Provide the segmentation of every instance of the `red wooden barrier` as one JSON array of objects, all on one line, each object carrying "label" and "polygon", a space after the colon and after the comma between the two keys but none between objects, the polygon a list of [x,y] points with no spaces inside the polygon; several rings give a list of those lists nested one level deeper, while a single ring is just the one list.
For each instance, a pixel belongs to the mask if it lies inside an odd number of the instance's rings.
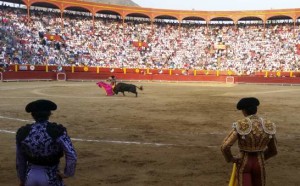
[{"label": "red wooden barrier", "polygon": [[161,81],[197,81],[220,82],[225,83],[228,76],[228,74],[233,74],[234,79],[234,83],[263,83],[296,84],[300,84],[300,72],[257,72],[253,75],[249,76],[246,75],[238,76],[233,73],[234,72],[226,71],[190,70],[181,70],[159,69],[126,69],[116,68],[84,67],[80,67],[68,66],[64,67],[50,66],[41,66],[19,65],[11,65],[1,75],[1,81],[44,80],[102,80],[107,78],[112,75],[116,76],[120,80],[138,80]]}]

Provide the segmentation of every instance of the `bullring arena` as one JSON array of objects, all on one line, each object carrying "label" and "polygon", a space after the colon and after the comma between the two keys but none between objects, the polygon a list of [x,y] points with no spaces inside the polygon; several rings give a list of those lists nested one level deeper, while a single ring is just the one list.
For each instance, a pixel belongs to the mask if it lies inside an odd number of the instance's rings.
[{"label": "bullring arena", "polygon": [[[258,114],[275,122],[277,126],[278,156],[267,161],[267,186],[298,186],[300,181],[299,174],[300,170],[299,149],[300,128],[298,111],[300,102],[300,9],[288,9],[257,11],[191,11],[169,10],[103,4],[74,0],[57,1],[29,0],[23,1],[5,0],[15,5],[1,5],[0,50],[0,185],[7,186],[19,185],[15,165],[15,133],[19,127],[32,122],[32,117],[24,109],[27,103],[37,99],[49,99],[58,104],[58,110],[53,112],[51,120],[63,124],[67,127],[78,155],[78,162],[75,177],[65,180],[67,186],[92,186],[103,185],[136,186],[152,185],[159,186],[227,186],[233,165],[225,162],[220,149],[222,141],[230,130],[233,122],[242,118],[242,113],[236,109],[236,103],[243,97],[257,97],[261,102]],[[144,87],[137,98],[133,94],[106,96],[105,91],[97,86],[96,82],[105,80],[112,75],[116,76],[118,82],[130,83]],[[237,145],[232,149],[237,153]]]},{"label": "bullring arena", "polygon": [[300,97],[300,86],[256,85],[242,84],[238,85],[219,83],[179,83],[157,82],[129,82],[138,85],[143,85],[145,89],[135,98],[134,94],[127,93],[125,97],[121,95],[110,97],[106,96],[104,91],[95,85],[95,82],[1,82],[1,89],[0,119],[1,123],[0,143],[1,147],[1,185],[17,185],[15,166],[15,132],[20,126],[32,121],[31,116],[24,111],[25,105],[30,101],[41,98],[54,100],[60,107],[53,113],[52,119],[66,126],[78,153],[78,164],[75,178],[65,180],[68,185],[169,185],[201,185],[206,186],[227,185],[232,167],[225,162],[220,150],[220,144],[231,128],[232,122],[242,117],[241,112],[236,110],[236,102],[245,95],[258,97],[261,101],[259,109],[260,114],[275,121],[278,128],[278,147],[279,155],[267,162],[267,173],[268,185],[272,186],[291,185],[296,186],[299,182],[299,126],[298,122],[300,117],[297,113]]}]

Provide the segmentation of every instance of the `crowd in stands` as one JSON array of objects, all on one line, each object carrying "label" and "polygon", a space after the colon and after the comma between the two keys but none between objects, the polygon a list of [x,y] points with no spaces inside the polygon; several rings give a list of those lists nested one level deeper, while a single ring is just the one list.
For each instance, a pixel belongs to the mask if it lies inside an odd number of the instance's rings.
[{"label": "crowd in stands", "polygon": [[207,25],[203,24],[182,24],[170,23],[162,21],[151,23],[146,21],[136,20],[126,20],[124,24],[121,19],[115,16],[100,15],[95,17],[94,25],[91,16],[81,13],[65,12],[62,21],[60,12],[52,9],[44,10],[30,9],[30,21],[28,21],[26,9],[0,5],[0,20],[0,63],[9,64],[55,65],[68,66],[72,65],[81,66],[95,66],[115,68],[144,68],[159,69],[163,68],[180,69],[231,70],[238,73],[246,72],[251,73],[264,70],[275,71],[296,71],[300,69],[300,57],[297,53],[297,44],[300,44],[300,26],[298,22],[294,30],[294,23],[287,23],[267,24],[265,28],[263,24],[244,24],[240,25],[224,24]]}]

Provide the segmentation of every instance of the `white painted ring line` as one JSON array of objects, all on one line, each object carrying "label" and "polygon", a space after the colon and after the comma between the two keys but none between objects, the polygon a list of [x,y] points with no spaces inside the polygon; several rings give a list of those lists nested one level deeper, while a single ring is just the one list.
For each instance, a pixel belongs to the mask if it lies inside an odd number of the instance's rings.
[{"label": "white painted ring line", "polygon": [[[85,139],[75,138],[71,138],[72,141],[87,142],[91,142],[104,143],[108,143],[125,144],[130,144],[143,145],[147,145],[164,146],[178,146],[174,144],[152,143],[146,142],[123,141],[111,140],[93,140]],[[0,128],[0,133],[16,134],[16,132],[15,131],[5,130],[1,130]]]},{"label": "white painted ring line", "polygon": [[31,123],[35,121],[31,120],[28,120],[16,118],[13,118],[4,116],[0,116],[0,118],[5,119],[18,121],[27,122],[31,122]]},{"label": "white painted ring line", "polygon": [[[85,139],[75,138],[71,138],[72,141],[84,142],[88,142],[105,143],[123,144],[145,145],[156,146],[187,146],[194,147],[197,145],[178,145],[174,144],[156,143],[145,142],[131,141],[127,141],[109,140],[97,140]],[[0,128],[0,133],[16,134],[16,132],[15,131],[5,130],[1,130]],[[206,146],[209,148],[213,148],[218,146]]]},{"label": "white painted ring line", "polygon": [[[165,145],[172,146],[180,146],[182,145],[170,144],[155,143],[139,142],[126,142],[126,141],[123,143],[130,144],[144,144],[146,145],[155,144],[159,146],[167,146]],[[74,138],[74,141],[78,141],[93,142],[103,142],[120,143],[123,141],[107,140],[90,140],[84,139]],[[35,121],[31,120],[28,120],[16,118],[13,118],[4,116],[0,116],[0,119],[5,119],[18,121],[25,122],[33,123]],[[223,132],[213,132],[209,133],[202,132],[196,134],[203,135],[223,135],[227,133]],[[300,136],[295,134],[286,134],[285,137],[290,138],[299,138]],[[0,128],[0,133],[16,133],[13,131],[11,131],[3,129],[1,130]],[[109,129],[116,130],[123,130],[120,128],[111,128]],[[206,146],[209,147],[219,147],[217,146]],[[194,145],[184,145],[187,146],[196,146]]]},{"label": "white painted ring line", "polygon": [[[107,140],[94,140],[86,139],[74,138],[70,138],[74,141],[91,142],[96,142],[101,143],[99,142],[105,143],[109,143],[124,144],[128,144],[145,145],[163,146],[176,146],[175,144],[171,144],[157,143],[141,142],[127,141]],[[16,118],[7,117],[3,116],[0,116],[0,118],[5,119],[18,121],[27,122],[33,122],[35,121],[22,119]],[[15,131],[5,130],[0,129],[0,133],[6,133],[13,134],[17,133]]]}]

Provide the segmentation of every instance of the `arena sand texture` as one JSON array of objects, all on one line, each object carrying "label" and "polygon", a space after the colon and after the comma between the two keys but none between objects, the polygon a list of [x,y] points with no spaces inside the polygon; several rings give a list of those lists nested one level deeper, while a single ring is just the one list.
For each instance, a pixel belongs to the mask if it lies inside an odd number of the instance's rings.
[{"label": "arena sand texture", "polygon": [[[92,186],[105,185],[138,186],[152,185],[159,186],[226,186],[228,182],[232,166],[225,161],[220,151],[222,141],[231,128],[232,122],[243,117],[241,112],[236,110],[236,102],[243,97],[254,96],[261,100],[259,114],[274,121],[277,125],[278,155],[274,158],[269,160],[266,165],[268,186],[297,186],[300,182],[300,117],[298,113],[300,109],[300,86],[260,85],[239,85],[196,83],[131,82],[137,85],[143,85],[145,89],[139,92],[139,97],[135,98],[134,94],[126,93],[126,98],[121,95],[109,97],[93,82],[1,82],[0,87],[0,150],[0,185],[7,186],[13,186],[18,185],[15,167],[15,136],[14,132],[21,126],[32,121],[31,115],[25,112],[24,108],[27,103],[37,99],[50,99],[58,104],[58,110],[53,113],[51,120],[65,125],[78,153],[78,161],[76,177],[64,180],[68,186]],[[234,146],[234,153],[238,149]]]}]

